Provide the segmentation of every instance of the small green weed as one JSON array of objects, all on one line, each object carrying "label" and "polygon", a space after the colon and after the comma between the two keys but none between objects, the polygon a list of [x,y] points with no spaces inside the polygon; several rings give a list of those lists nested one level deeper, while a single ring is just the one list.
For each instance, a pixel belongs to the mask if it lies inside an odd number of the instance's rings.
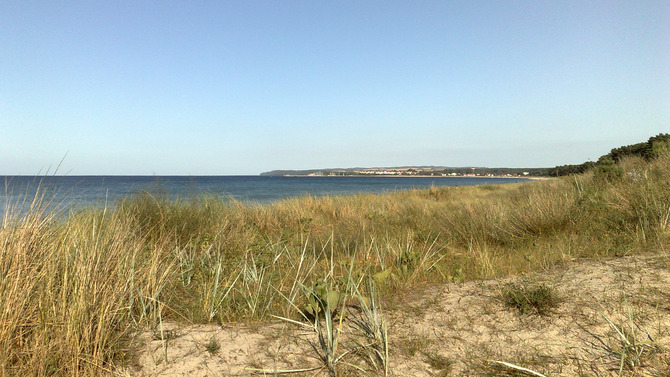
[{"label": "small green weed", "polygon": [[531,286],[527,283],[507,285],[503,291],[503,300],[507,306],[518,310],[522,314],[532,314],[547,315],[552,309],[556,307],[558,303],[558,299],[549,286],[542,284],[535,286]]},{"label": "small green weed", "polygon": [[205,349],[212,355],[216,353],[221,349],[220,345],[214,336],[213,336],[205,346]]}]

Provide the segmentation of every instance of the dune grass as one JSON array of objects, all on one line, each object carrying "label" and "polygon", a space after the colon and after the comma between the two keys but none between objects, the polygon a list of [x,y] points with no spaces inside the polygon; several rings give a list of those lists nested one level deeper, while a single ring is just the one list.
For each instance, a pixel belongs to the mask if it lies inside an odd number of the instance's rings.
[{"label": "dune grass", "polygon": [[137,330],[151,328],[161,335],[164,320],[192,323],[265,320],[273,316],[300,319],[296,309],[308,301],[302,289],[321,278],[334,288],[350,295],[348,280],[375,276],[380,294],[386,298],[417,283],[452,282],[496,277],[546,268],[573,258],[622,255],[665,248],[670,238],[670,155],[665,154],[650,162],[630,157],[619,162],[620,173],[594,171],[584,175],[518,184],[435,188],[375,195],[300,197],[269,205],[249,205],[203,196],[173,201],[159,194],[141,193],[123,200],[111,209],[83,209],[64,218],[45,210],[46,204],[36,202],[26,214],[7,209],[0,231],[0,375],[43,376],[102,375],[127,362]]}]

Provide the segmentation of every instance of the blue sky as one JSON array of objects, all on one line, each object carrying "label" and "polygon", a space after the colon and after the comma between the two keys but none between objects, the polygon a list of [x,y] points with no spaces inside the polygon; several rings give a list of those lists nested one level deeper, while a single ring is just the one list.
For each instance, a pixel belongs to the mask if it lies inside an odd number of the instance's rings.
[{"label": "blue sky", "polygon": [[0,1],[0,175],[41,173],[63,160],[59,174],[171,174],[200,175],[257,174],[266,170],[367,166],[426,165],[509,167],[543,167],[594,160],[614,147],[643,141],[661,132],[670,132],[670,1],[660,1],[70,1]]}]

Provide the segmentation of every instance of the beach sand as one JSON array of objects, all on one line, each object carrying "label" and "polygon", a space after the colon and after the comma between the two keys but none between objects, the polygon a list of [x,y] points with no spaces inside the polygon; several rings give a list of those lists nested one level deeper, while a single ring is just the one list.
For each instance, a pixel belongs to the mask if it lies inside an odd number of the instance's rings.
[{"label": "beach sand", "polygon": [[[648,376],[670,376],[670,256],[666,253],[611,259],[589,259],[568,261],[550,271],[484,281],[417,287],[407,292],[401,299],[386,303],[384,314],[389,327],[389,376],[512,375],[513,369],[491,361],[504,361],[552,376],[617,376],[621,360],[614,350],[621,349],[621,340],[606,318],[625,332],[635,331],[638,341],[649,341],[647,332],[661,348],[641,348],[643,366],[624,369],[625,375]],[[259,375],[252,369],[263,370],[270,376],[274,370],[319,367],[323,365],[310,343],[317,342],[314,334],[295,325],[277,320],[270,322],[247,324],[205,325],[167,324],[164,330],[174,338],[163,343],[152,330],[142,334],[138,342],[138,355],[134,366],[126,367],[121,373],[131,376],[239,376]],[[523,314],[505,305],[501,293],[508,284],[545,284],[556,294],[560,303],[547,315]],[[380,371],[367,374],[354,370],[348,375],[385,375]],[[210,353],[206,347],[213,341],[221,348]],[[346,333],[342,336],[340,352],[346,352]],[[303,375],[327,375],[325,370],[317,370]],[[347,369],[343,363],[339,371]]]}]

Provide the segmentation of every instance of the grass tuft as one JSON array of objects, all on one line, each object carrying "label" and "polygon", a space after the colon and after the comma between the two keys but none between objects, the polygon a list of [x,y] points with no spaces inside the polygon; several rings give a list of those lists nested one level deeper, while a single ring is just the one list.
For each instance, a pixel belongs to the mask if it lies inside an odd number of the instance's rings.
[{"label": "grass tuft", "polygon": [[516,309],[522,314],[529,314],[548,315],[558,304],[558,300],[554,292],[549,286],[542,284],[532,286],[525,282],[524,283],[508,284],[503,290],[502,294],[504,302],[508,307]]},{"label": "grass tuft", "polygon": [[212,355],[216,353],[220,350],[221,347],[219,343],[215,337],[213,336],[205,345],[205,347],[206,351],[210,353]]}]

